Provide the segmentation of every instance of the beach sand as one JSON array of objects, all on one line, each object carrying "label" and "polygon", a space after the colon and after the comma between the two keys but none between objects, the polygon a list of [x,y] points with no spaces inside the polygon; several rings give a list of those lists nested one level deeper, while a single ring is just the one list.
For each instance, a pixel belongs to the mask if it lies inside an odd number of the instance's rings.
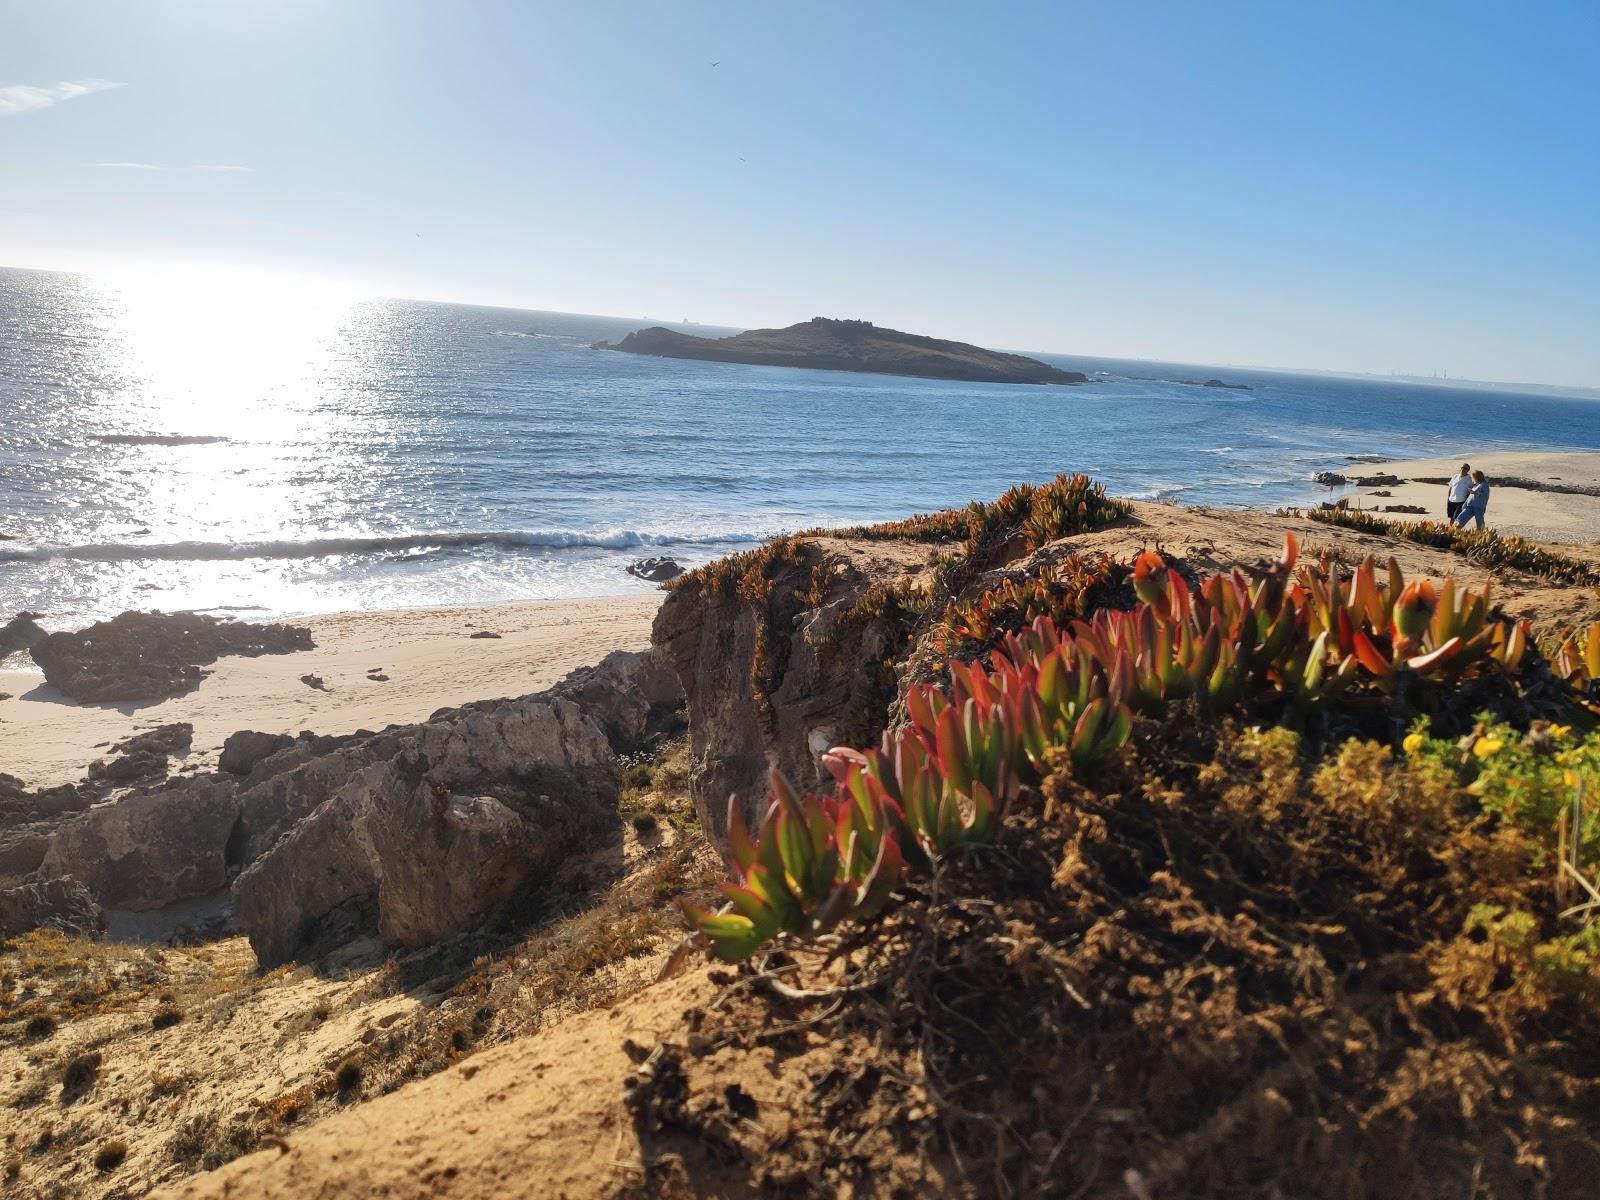
[{"label": "beach sand", "polygon": [[[1500,531],[1550,542],[1590,544],[1600,541],[1600,452],[1504,452],[1466,455],[1450,459],[1409,460],[1353,465],[1343,472],[1350,477],[1389,473],[1408,482],[1381,488],[1361,488],[1333,493],[1359,499],[1360,508],[1379,510],[1385,505],[1422,505],[1429,518],[1444,519],[1446,484],[1414,482],[1419,478],[1453,477],[1464,460],[1484,471],[1491,489],[1486,524]],[[1537,489],[1503,482],[1514,478],[1548,485],[1591,488],[1596,494],[1587,495]],[[1390,514],[1405,519],[1422,519],[1421,514]],[[1369,496],[1374,490],[1391,492],[1387,498]]]},{"label": "beach sand", "polygon": [[[218,660],[196,692],[162,701],[94,705],[74,703],[45,684],[38,670],[0,669],[0,692],[13,694],[0,702],[0,769],[38,787],[76,781],[109,743],[163,723],[186,721],[194,724],[194,753],[173,766],[211,766],[226,736],[243,728],[275,733],[337,734],[423,720],[436,710],[476,700],[527,694],[551,685],[575,667],[593,664],[614,649],[645,649],[660,594],[591,599],[333,614],[295,620],[311,628],[317,649],[301,653]],[[315,690],[300,680],[306,674],[320,676],[327,690]],[[498,639],[470,637],[478,630],[498,633]],[[382,682],[367,678],[374,667],[389,678]],[[9,659],[12,668],[31,659]]]}]

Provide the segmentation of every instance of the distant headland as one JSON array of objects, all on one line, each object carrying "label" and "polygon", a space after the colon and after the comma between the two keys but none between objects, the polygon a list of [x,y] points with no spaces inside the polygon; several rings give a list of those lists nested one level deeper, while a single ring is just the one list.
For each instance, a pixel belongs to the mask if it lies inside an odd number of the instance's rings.
[{"label": "distant headland", "polygon": [[723,338],[704,338],[679,333],[657,326],[630,333],[620,343],[596,342],[594,347],[629,353],[696,360],[886,374],[976,382],[1047,384],[1075,384],[1087,382],[1085,374],[1058,369],[1031,357],[993,351],[970,344],[927,337],[878,327],[867,321],[817,318],[781,329],[758,329]]}]

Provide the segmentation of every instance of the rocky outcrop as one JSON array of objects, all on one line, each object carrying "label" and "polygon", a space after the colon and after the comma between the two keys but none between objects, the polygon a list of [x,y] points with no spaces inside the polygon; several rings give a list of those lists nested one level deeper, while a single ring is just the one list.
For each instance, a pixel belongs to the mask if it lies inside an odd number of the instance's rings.
[{"label": "rocky outcrop", "polygon": [[[423,724],[331,737],[236,733],[225,746],[223,771],[133,790],[112,801],[49,821],[37,819],[50,793],[31,793],[10,777],[0,777],[0,817],[15,809],[20,827],[0,832],[0,885],[72,876],[107,909],[150,910],[233,887],[239,918],[267,961],[278,962],[333,931],[376,931],[395,944],[417,944],[464,928],[560,863],[563,853],[615,831],[620,752],[637,749],[679,721],[682,694],[675,676],[653,652],[612,654],[595,666],[574,672],[547,693],[441,710]],[[100,793],[88,784],[60,790],[62,811],[91,802]],[[136,749],[181,741],[180,730],[153,730]]]},{"label": "rocky outcrop", "polygon": [[379,933],[393,945],[413,945],[436,939],[480,920],[565,851],[591,840],[614,817],[619,771],[612,748],[600,726],[572,701],[552,694],[461,710],[417,729],[393,760],[369,767],[268,849],[240,875],[234,887],[235,912],[263,966],[283,962],[318,937],[320,926],[358,904],[375,908]]},{"label": "rocky outcrop", "polygon": [[101,909],[85,886],[69,876],[35,880],[0,891],[0,941],[37,928],[49,928],[77,936],[97,936],[105,930]]},{"label": "rocky outcrop", "polygon": [[[820,755],[835,744],[869,744],[880,730],[897,685],[892,663],[895,633],[884,619],[861,611],[859,602],[876,580],[903,576],[904,562],[880,562],[871,557],[883,548],[873,544],[847,561],[832,542],[801,542],[802,562],[776,567],[767,596],[755,601],[694,575],[669,594],[656,618],[651,638],[673,667],[686,695],[691,745],[691,786],[700,820],[708,835],[720,840],[726,831],[728,799],[735,798],[749,824],[759,819],[768,773],[776,767],[803,789],[823,786]],[[825,598],[812,595],[814,572],[831,564],[831,583]]]},{"label": "rocky outcrop", "polygon": [[222,657],[289,653],[314,648],[309,629],[279,624],[264,625],[222,620],[200,614],[126,612],[110,621],[97,623],[79,632],[51,634],[29,647],[48,684],[75,700],[90,702],[138,701],[180,695],[197,687],[205,673],[200,668]]}]

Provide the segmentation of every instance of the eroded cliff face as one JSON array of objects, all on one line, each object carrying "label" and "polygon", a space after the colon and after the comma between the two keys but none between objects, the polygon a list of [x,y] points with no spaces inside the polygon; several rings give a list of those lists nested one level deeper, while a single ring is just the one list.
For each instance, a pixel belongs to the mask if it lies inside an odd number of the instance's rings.
[{"label": "eroded cliff face", "polygon": [[759,819],[769,771],[779,769],[802,790],[822,787],[821,753],[837,744],[869,744],[877,739],[898,689],[897,667],[909,649],[912,629],[903,606],[927,595],[932,576],[929,547],[917,543],[798,537],[743,557],[742,570],[693,573],[670,593],[656,619],[652,640],[677,673],[687,699],[692,759],[691,786],[703,830],[719,843],[726,833],[730,796],[752,826]]}]

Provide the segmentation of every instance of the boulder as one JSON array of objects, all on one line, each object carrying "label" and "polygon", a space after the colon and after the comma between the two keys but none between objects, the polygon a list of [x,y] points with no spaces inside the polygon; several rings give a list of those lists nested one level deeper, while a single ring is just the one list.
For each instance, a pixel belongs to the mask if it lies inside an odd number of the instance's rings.
[{"label": "boulder", "polygon": [[45,630],[37,624],[36,617],[33,613],[24,612],[19,614],[0,628],[0,661],[14,653],[30,650],[49,636]]},{"label": "boulder", "polygon": [[1399,484],[1403,481],[1399,477],[1392,474],[1382,473],[1373,475],[1358,477],[1355,481],[1356,485],[1362,487],[1391,487]]},{"label": "boulder", "polygon": [[640,748],[651,736],[674,725],[685,701],[682,687],[670,666],[654,649],[643,651],[613,651],[597,665],[574,670],[552,690],[575,701],[602,726],[614,749],[624,752]]},{"label": "boulder", "polygon": [[34,879],[20,885],[0,891],[0,940],[11,938],[33,929],[47,927],[72,935],[93,937],[104,933],[103,914],[87,888],[70,877]]},{"label": "boulder", "polygon": [[684,573],[684,568],[672,558],[664,556],[654,556],[637,560],[626,568],[628,573],[651,582],[664,582],[676,578]]},{"label": "boulder", "polygon": [[229,879],[228,842],[238,818],[238,799],[232,787],[212,777],[182,781],[167,788],[131,792],[115,803],[99,806],[66,821],[54,833],[39,869],[47,877],[70,875],[80,880],[103,906],[143,910],[156,909],[178,899],[209,894],[225,886]]},{"label": "boulder", "polygon": [[314,648],[309,629],[285,625],[263,625],[223,620],[196,613],[161,614],[130,611],[77,632],[51,634],[30,646],[30,652],[50,685],[73,699],[86,702],[136,701],[180,695],[198,686],[205,673],[200,668],[222,656],[290,653]]},{"label": "boulder", "polygon": [[250,730],[239,730],[225,740],[219,759],[218,766],[221,771],[236,775],[248,775],[258,764],[271,755],[294,744],[294,739],[288,735],[267,733]]},{"label": "boulder", "polygon": [[1341,473],[1332,471],[1322,471],[1316,473],[1313,478],[1315,483],[1328,487],[1342,486],[1349,482],[1346,476]]},{"label": "boulder", "polygon": [[192,750],[193,726],[190,722],[176,722],[162,725],[118,742],[110,748],[113,754],[131,754],[141,752],[166,755],[186,755]]},{"label": "boulder", "polygon": [[87,778],[92,782],[110,786],[122,785],[142,780],[154,780],[166,775],[169,763],[168,755],[139,750],[131,753],[92,763],[87,770]]},{"label": "boulder", "polygon": [[347,937],[349,913],[372,910],[378,934],[393,945],[418,945],[475,925],[513,894],[587,844],[614,821],[619,769],[604,734],[576,703],[554,694],[458,709],[420,728],[393,759],[361,770],[333,797],[293,827],[240,874],[233,888],[235,911],[263,967],[277,965],[317,942],[330,921]]}]

